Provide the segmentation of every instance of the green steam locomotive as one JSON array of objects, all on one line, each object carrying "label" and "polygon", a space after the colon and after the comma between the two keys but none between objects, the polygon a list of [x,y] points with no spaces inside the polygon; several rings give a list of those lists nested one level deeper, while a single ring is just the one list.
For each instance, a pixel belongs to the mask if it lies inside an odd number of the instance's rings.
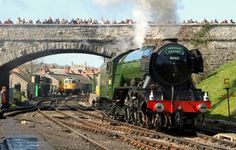
[{"label": "green steam locomotive", "polygon": [[140,49],[130,50],[115,57],[110,60],[101,67],[100,74],[100,89],[98,104],[108,111],[108,114],[115,119],[122,120],[136,124],[141,124],[150,127],[155,127],[156,130],[161,130],[173,127],[195,129],[195,119],[198,114],[204,113],[211,107],[211,103],[208,99],[207,95],[199,89],[196,89],[192,82],[191,75],[193,73],[199,73],[203,72],[203,61],[200,51],[196,49],[192,50],[189,50],[181,44],[178,44],[176,39],[167,39],[160,47],[148,46]]}]

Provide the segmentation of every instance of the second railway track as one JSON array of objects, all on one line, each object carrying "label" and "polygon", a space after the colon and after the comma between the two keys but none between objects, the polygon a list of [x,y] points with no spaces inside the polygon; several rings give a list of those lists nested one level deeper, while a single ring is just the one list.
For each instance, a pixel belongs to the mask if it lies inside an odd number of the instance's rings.
[{"label": "second railway track", "polygon": [[[173,136],[151,130],[134,125],[123,122],[118,122],[109,118],[100,115],[89,113],[90,112],[80,110],[73,106],[66,104],[65,103],[66,106],[71,108],[75,110],[77,110],[77,112],[81,114],[90,116],[103,120],[103,122],[91,121],[86,121],[89,122],[88,125],[96,125],[104,129],[109,129],[113,131],[126,132],[124,133],[129,134],[137,137],[138,138],[148,138],[149,140],[150,145],[156,144],[157,145],[156,139],[167,141],[170,143],[169,148],[173,147],[174,148],[175,147],[186,149],[186,147],[192,149],[234,149],[236,148],[236,144],[232,142],[222,140],[218,139],[202,134],[198,133],[195,137],[188,138],[176,136]],[[115,126],[111,126],[110,124],[114,124],[114,123],[119,125]],[[111,123],[105,123],[105,121]]]},{"label": "second railway track", "polygon": [[[75,106],[70,104],[70,99],[69,101],[59,100],[53,100],[39,101],[35,107],[28,107],[25,109],[18,109],[7,114],[9,116],[13,116],[21,113],[33,111],[37,109],[38,112],[49,120],[53,122],[71,132],[75,133],[75,134],[91,144],[92,144],[95,149],[112,149],[112,143],[116,141],[116,142],[121,141],[127,145],[132,145],[133,148],[138,149],[152,150],[159,149],[179,149],[177,150],[186,149],[202,149],[206,150],[221,149],[223,150],[234,149],[236,150],[236,143],[219,139],[203,134],[198,133],[194,136],[174,136],[176,135],[162,133],[135,125],[126,123],[111,119],[104,114],[103,111],[98,111],[86,106],[81,105],[76,102],[71,103],[77,105]],[[102,141],[95,137],[99,135],[102,135],[113,140],[108,145],[104,144],[106,140]],[[60,116],[53,116],[49,113],[42,110],[56,110],[52,112],[62,115]],[[91,137],[88,136],[87,132],[91,132],[95,135]]]}]

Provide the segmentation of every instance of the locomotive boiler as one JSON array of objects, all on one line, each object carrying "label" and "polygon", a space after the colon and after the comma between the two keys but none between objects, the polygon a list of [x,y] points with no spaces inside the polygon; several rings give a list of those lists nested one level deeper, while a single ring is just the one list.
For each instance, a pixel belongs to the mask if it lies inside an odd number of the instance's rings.
[{"label": "locomotive boiler", "polygon": [[204,69],[202,57],[200,51],[196,49],[190,50],[178,43],[176,39],[169,39],[164,41],[159,47],[149,46],[125,52],[111,59],[101,67],[100,74],[100,92],[99,103],[106,107],[110,115],[115,119],[123,120],[129,122],[155,128],[157,131],[173,127],[182,128],[188,128],[194,130],[195,126],[195,120],[198,114],[204,113],[211,108],[211,104],[207,97],[206,93],[195,87],[191,77],[192,73],[202,73]]}]

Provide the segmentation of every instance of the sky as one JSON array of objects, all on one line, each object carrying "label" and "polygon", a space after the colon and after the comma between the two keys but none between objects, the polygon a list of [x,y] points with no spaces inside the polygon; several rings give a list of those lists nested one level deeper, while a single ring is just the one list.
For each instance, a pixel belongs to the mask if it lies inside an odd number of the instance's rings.
[{"label": "sky", "polygon": [[[27,19],[31,19],[35,20],[40,19],[42,20],[50,17],[55,18],[65,18],[69,20],[73,18],[81,18],[86,19],[90,18],[100,19],[104,18],[105,19],[114,20],[112,19],[120,20],[129,18],[133,18],[132,15],[133,4],[132,0],[0,0],[0,20],[2,21],[8,18],[15,20],[19,17]],[[236,9],[235,0],[177,0],[177,11],[178,19],[181,23],[184,19],[185,20],[191,19],[201,21],[205,18],[205,19],[210,20],[216,19],[220,20],[228,19],[232,19],[236,21]],[[103,63],[103,58],[96,56],[92,55],[76,54],[60,54],[58,55],[48,56],[40,59],[47,63],[57,63],[63,65],[69,65],[73,62],[74,64],[83,63],[87,62],[89,65],[97,67]],[[105,5],[109,1],[115,4],[113,5]],[[121,1],[121,3],[116,3],[117,1]],[[69,57],[72,59],[64,59]],[[88,56],[90,58],[88,62]]]}]

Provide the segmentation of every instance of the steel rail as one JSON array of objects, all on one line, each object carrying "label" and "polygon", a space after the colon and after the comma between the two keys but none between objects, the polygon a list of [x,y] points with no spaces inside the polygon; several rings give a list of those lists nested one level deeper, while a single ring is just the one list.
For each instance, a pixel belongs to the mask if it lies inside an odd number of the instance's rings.
[{"label": "steel rail", "polygon": [[[57,110],[55,110],[59,113],[61,113],[67,116],[77,120],[81,123],[79,124],[71,123],[65,122],[67,121],[62,121],[63,123],[69,125],[67,126],[72,126],[78,128],[82,128],[86,130],[89,130],[94,132],[98,132],[112,136],[115,136],[125,142],[134,146],[138,148],[150,150],[158,150],[159,148],[151,146],[147,144],[146,145],[147,140],[143,139],[143,141],[140,141],[132,137],[125,135],[124,135],[120,133],[105,129],[101,127],[97,126],[94,124],[81,119],[70,115],[64,112]],[[173,150],[176,149],[176,150],[181,148],[175,148],[172,146],[173,147],[169,147],[168,149],[172,148]],[[166,145],[162,147],[166,147]],[[85,125],[80,125],[83,124]]]},{"label": "steel rail", "polygon": [[108,150],[109,149],[105,147],[93,140],[86,136],[82,133],[81,133],[78,131],[68,126],[53,118],[48,115],[42,111],[41,111],[39,107],[37,107],[39,105],[41,105],[37,103],[37,105],[36,106],[38,112],[43,116],[49,120],[64,128],[65,128],[75,133],[79,136],[86,141],[90,142],[92,144],[98,149],[104,150]]},{"label": "steel rail", "polygon": [[64,105],[66,106],[73,109],[78,111],[80,113],[94,117],[98,119],[106,120],[107,121],[111,122],[115,122],[120,125],[129,127],[129,128],[133,129],[132,133],[136,135],[146,135],[149,137],[155,138],[166,139],[173,142],[182,144],[183,145],[189,145],[190,147],[194,147],[197,149],[205,149],[209,150],[222,149],[228,149],[224,147],[220,147],[215,145],[211,145],[204,143],[194,141],[187,139],[185,139],[181,137],[176,137],[162,133],[158,132],[151,132],[149,129],[143,128],[139,126],[133,125],[126,123],[117,121],[109,118],[103,117],[80,110],[75,107],[71,106],[67,104]]}]

